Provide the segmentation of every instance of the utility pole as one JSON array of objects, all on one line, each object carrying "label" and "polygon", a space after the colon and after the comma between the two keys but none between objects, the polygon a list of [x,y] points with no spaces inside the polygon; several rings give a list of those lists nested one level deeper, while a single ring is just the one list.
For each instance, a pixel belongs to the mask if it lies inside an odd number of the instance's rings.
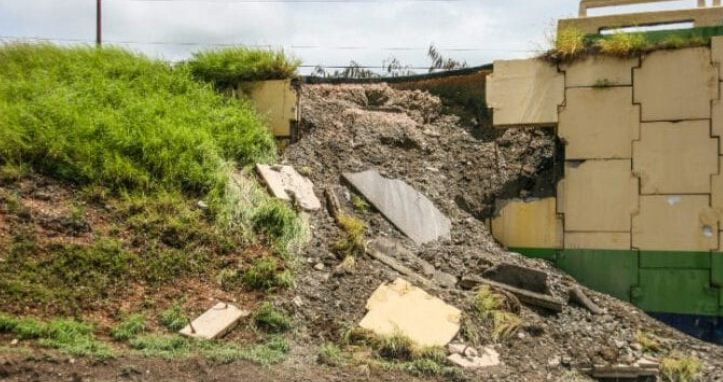
[{"label": "utility pole", "polygon": [[102,44],[102,1],[100,0],[96,0],[96,6],[97,4],[96,11],[96,44],[99,48]]}]

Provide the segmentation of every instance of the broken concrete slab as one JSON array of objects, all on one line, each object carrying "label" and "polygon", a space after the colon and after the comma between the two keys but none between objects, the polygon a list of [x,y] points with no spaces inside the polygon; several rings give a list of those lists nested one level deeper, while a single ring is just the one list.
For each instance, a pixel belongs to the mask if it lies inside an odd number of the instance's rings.
[{"label": "broken concrete slab", "polygon": [[382,336],[388,336],[400,334],[409,338],[417,345],[422,347],[435,346],[445,346],[453,339],[460,329],[461,311],[454,307],[416,287],[403,279],[399,278],[390,284],[383,284],[372,294],[367,303],[368,312],[360,323],[361,327]]},{"label": "broken concrete slab", "polygon": [[419,245],[438,240],[438,239],[450,239],[451,220],[438,210],[428,198],[403,181],[395,179],[388,179],[382,176],[375,169],[358,173],[344,173],[343,177],[373,205],[380,212],[401,231]]},{"label": "broken concrete slab", "polygon": [[495,266],[485,271],[482,275],[485,278],[494,281],[538,293],[549,294],[549,287],[547,283],[547,274],[541,271],[512,264],[503,263]]},{"label": "broken concrete slab", "polygon": [[228,333],[240,319],[249,316],[250,312],[238,308],[230,304],[220,302],[197,318],[188,325],[182,329],[179,333],[185,336],[209,340],[218,338]]},{"label": "broken concrete slab", "polygon": [[466,348],[463,353],[453,352],[448,358],[449,361],[458,366],[463,368],[472,369],[486,368],[490,367],[499,366],[501,363],[499,355],[495,350],[490,347],[485,347],[478,353],[474,348]]},{"label": "broken concrete slab", "polygon": [[302,176],[291,166],[273,166],[258,164],[256,166],[257,171],[264,181],[271,193],[277,198],[290,201],[295,200],[302,209],[311,211],[321,209],[321,203],[315,194],[313,188],[313,183],[307,178]]}]

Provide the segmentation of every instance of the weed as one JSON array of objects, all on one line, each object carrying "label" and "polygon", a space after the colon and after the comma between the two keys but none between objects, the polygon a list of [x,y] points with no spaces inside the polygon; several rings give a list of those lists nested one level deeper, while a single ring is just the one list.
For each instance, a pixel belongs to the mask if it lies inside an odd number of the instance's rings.
[{"label": "weed", "polygon": [[517,315],[511,312],[505,310],[506,297],[493,291],[491,287],[487,285],[483,285],[479,290],[474,299],[474,306],[481,320],[492,320],[493,324],[493,338],[497,341],[503,340],[508,338],[517,332],[521,326],[522,322],[521,318]]},{"label": "weed", "polygon": [[256,81],[274,79],[283,79],[293,77],[300,62],[296,59],[289,57],[282,51],[262,50],[239,47],[211,50],[195,53],[187,63],[192,75],[201,80],[211,82],[222,88],[231,87],[245,81]]},{"label": "weed", "polygon": [[601,52],[605,54],[622,57],[626,57],[638,53],[642,52],[649,48],[650,44],[643,33],[636,33],[618,32],[599,40],[597,44]]},{"label": "weed", "polygon": [[343,357],[341,349],[335,344],[326,342],[319,348],[319,353],[317,358],[320,363],[330,366],[335,367],[340,366],[343,362]]},{"label": "weed", "polygon": [[513,335],[518,332],[522,324],[521,318],[517,315],[513,313],[505,311],[495,311],[493,317],[494,328],[493,331],[493,338],[497,341],[508,339]]},{"label": "weed", "polygon": [[254,230],[258,233],[267,237],[275,247],[283,252],[285,252],[290,244],[300,235],[302,230],[297,216],[287,205],[280,201],[275,199],[268,199],[259,206],[255,211],[251,219]]},{"label": "weed", "polygon": [[226,268],[219,271],[216,277],[216,282],[220,285],[222,289],[227,291],[237,287],[241,280],[240,272],[236,269]]},{"label": "weed", "polygon": [[269,257],[264,257],[256,260],[253,264],[244,274],[242,279],[245,284],[251,288],[262,290],[272,290],[278,288],[287,288],[293,286],[293,278],[289,270],[281,270],[278,262],[275,258]]},{"label": "weed", "polygon": [[661,350],[661,346],[659,342],[651,333],[641,330],[636,333],[635,338],[636,342],[641,345],[643,351],[646,352],[656,353]]},{"label": "weed", "polygon": [[178,304],[175,304],[160,314],[160,323],[170,331],[176,332],[184,328],[190,321],[187,315],[183,311],[182,307]]},{"label": "weed", "polygon": [[26,176],[29,172],[27,165],[10,163],[6,163],[0,166],[0,182],[13,182],[21,179]]},{"label": "weed", "polygon": [[555,43],[556,50],[565,58],[571,58],[576,56],[586,49],[585,37],[585,33],[576,28],[566,28],[558,32]]},{"label": "weed", "polygon": [[284,360],[287,354],[290,350],[290,346],[286,340],[282,337],[272,337],[264,343],[256,345],[246,350],[243,355],[243,359],[255,362],[264,365],[269,365],[278,363]]},{"label": "weed", "polygon": [[700,381],[702,376],[703,366],[702,362],[698,359],[694,357],[686,357],[675,353],[661,360],[661,372],[664,381],[673,382],[693,382]]},{"label": "weed", "polygon": [[409,338],[399,333],[396,333],[390,336],[379,336],[376,341],[373,347],[375,348],[380,357],[389,360],[408,361],[412,359],[415,353],[415,347],[413,341]]},{"label": "weed", "polygon": [[372,346],[375,344],[377,336],[369,330],[356,326],[351,326],[342,332],[341,341],[342,345],[368,346]]},{"label": "weed", "polygon": [[292,321],[287,315],[277,309],[269,302],[265,302],[255,311],[254,320],[256,326],[270,333],[282,333],[292,329]]},{"label": "weed", "polygon": [[112,329],[111,336],[118,341],[125,341],[130,339],[145,331],[146,329],[146,319],[144,315],[140,314],[133,314],[128,316],[120,323]]},{"label": "weed", "polygon": [[343,232],[342,236],[338,239],[334,245],[335,252],[343,257],[350,256],[358,256],[363,254],[365,250],[365,237],[367,229],[366,223],[362,220],[353,216],[346,214],[340,214],[338,218],[338,222]]},{"label": "weed", "polygon": [[608,79],[606,78],[602,78],[604,79],[598,79],[593,85],[594,88],[607,88],[615,85],[614,84],[614,83]]},{"label": "weed", "polygon": [[152,335],[145,335],[133,338],[130,342],[132,348],[139,351],[146,357],[158,357],[166,359],[186,358],[191,352],[191,343],[186,339],[177,335],[168,336]]},{"label": "weed", "polygon": [[352,204],[356,210],[361,212],[365,212],[369,211],[370,207],[370,206],[365,199],[356,194],[352,194],[351,199]]},{"label": "weed", "polygon": [[481,320],[485,320],[493,318],[494,312],[498,310],[502,307],[504,298],[502,295],[495,293],[489,285],[483,285],[479,290],[474,299],[474,306]]},{"label": "weed", "polygon": [[421,359],[417,359],[409,362],[405,365],[405,369],[412,374],[418,376],[422,377],[429,376],[436,376],[441,374],[443,369],[442,365],[435,361],[430,359],[423,358]]}]

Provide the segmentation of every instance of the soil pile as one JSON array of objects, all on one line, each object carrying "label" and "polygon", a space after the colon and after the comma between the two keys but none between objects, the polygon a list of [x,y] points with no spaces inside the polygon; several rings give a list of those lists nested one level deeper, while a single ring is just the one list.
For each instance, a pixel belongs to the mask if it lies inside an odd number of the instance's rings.
[{"label": "soil pile", "polygon": [[[436,268],[459,278],[481,274],[498,264],[516,264],[545,272],[552,295],[567,301],[567,290],[577,283],[547,263],[507,252],[492,239],[484,219],[492,215],[495,198],[554,195],[556,144],[554,132],[541,129],[511,129],[498,133],[474,134],[473,128],[463,126],[457,117],[442,114],[440,99],[420,91],[395,90],[384,84],[366,85],[311,85],[302,87],[302,139],[287,149],[283,159],[311,178],[319,195],[333,189],[340,197],[343,210],[363,219],[368,225],[367,239],[391,238]],[[429,291],[466,312],[460,339],[477,345],[493,345],[501,354],[506,367],[481,373],[493,373],[498,380],[553,380],[571,370],[602,364],[632,364],[645,354],[639,337],[642,331],[653,333],[660,344],[659,357],[675,350],[704,360],[708,380],[723,373],[723,358],[719,348],[687,337],[651,319],[635,308],[610,297],[588,291],[593,300],[606,311],[598,316],[573,305],[567,305],[559,315],[523,306],[520,311],[522,327],[514,336],[500,341],[492,341],[493,325],[478,318],[472,307],[472,292],[454,287]],[[358,256],[354,267],[339,267],[342,260],[335,253],[334,245],[341,233],[332,217],[324,210],[310,216],[313,238],[304,256],[296,290],[288,295],[288,308],[295,313],[306,330],[300,334],[316,341],[337,341],[346,329],[355,325],[364,316],[366,300],[379,284],[400,276],[388,267],[365,256]],[[342,181],[341,173],[363,171],[376,168],[384,177],[403,180],[425,195],[453,221],[451,240],[418,246],[405,237],[378,212],[361,208],[350,187]],[[421,273],[423,269],[409,259],[398,259]]]}]

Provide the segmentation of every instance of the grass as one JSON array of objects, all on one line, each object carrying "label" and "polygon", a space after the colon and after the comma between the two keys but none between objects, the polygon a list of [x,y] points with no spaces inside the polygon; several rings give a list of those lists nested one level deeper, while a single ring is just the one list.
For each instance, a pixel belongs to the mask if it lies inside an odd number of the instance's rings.
[{"label": "grass", "polygon": [[328,366],[337,367],[343,364],[344,360],[342,351],[339,346],[333,343],[328,342],[320,345],[319,352],[317,358],[318,362]]},{"label": "grass", "polygon": [[111,335],[115,340],[122,341],[128,340],[142,333],[146,330],[146,319],[144,315],[140,314],[133,314],[128,316],[111,330]]},{"label": "grass", "polygon": [[254,315],[254,321],[256,326],[269,333],[282,333],[292,329],[292,322],[291,318],[281,311],[277,309],[269,302],[265,302],[257,309]]},{"label": "grass", "polygon": [[338,217],[338,223],[343,232],[341,236],[334,244],[334,249],[340,257],[355,256],[359,256],[363,254],[366,246],[365,241],[365,237],[367,229],[366,223],[362,220],[354,216],[342,213]]},{"label": "grass", "polygon": [[702,362],[698,359],[694,357],[688,357],[678,354],[673,354],[661,360],[660,367],[663,380],[669,382],[694,382],[701,381],[703,368]]},{"label": "grass", "polygon": [[283,254],[287,249],[302,233],[303,229],[295,213],[283,202],[275,199],[269,199],[257,208],[251,218],[252,225],[256,232],[264,236],[277,247],[276,249]]},{"label": "grass", "polygon": [[565,58],[571,58],[576,56],[585,51],[586,48],[585,33],[576,28],[569,28],[559,31],[556,37],[555,44],[556,50]]},{"label": "grass", "polygon": [[601,53],[614,56],[624,57],[643,52],[651,48],[650,44],[643,33],[634,33],[618,32],[599,40],[597,44]]},{"label": "grass", "polygon": [[0,313],[0,333],[12,333],[25,340],[37,340],[41,346],[57,349],[72,355],[90,357],[101,359],[113,358],[114,353],[110,347],[95,338],[93,326],[87,323],[65,319],[57,319],[45,322],[30,318],[20,318]]},{"label": "grass", "polygon": [[635,336],[635,341],[640,344],[643,351],[649,353],[658,353],[661,349],[661,344],[652,334],[645,331],[638,331]]},{"label": "grass", "polygon": [[365,212],[369,211],[371,207],[370,206],[366,200],[360,196],[356,194],[352,194],[351,199],[352,204],[356,210],[361,212]]},{"label": "grass", "polygon": [[138,351],[146,357],[156,357],[166,359],[186,358],[191,353],[191,344],[189,340],[178,335],[154,335],[145,335],[136,337],[130,340],[130,344],[131,348]]},{"label": "grass", "polygon": [[495,341],[505,340],[518,332],[522,324],[521,318],[516,314],[505,310],[505,296],[494,292],[491,287],[487,285],[483,285],[479,290],[475,296],[473,304],[479,318],[484,321],[492,320],[493,326],[492,336]]},{"label": "grass", "polygon": [[182,307],[178,304],[174,304],[166,310],[162,312],[159,318],[159,322],[167,329],[173,332],[177,332],[184,328],[190,321],[188,316],[183,312]]},{"label": "grass", "polygon": [[295,76],[297,69],[301,62],[294,58],[287,55],[282,51],[252,49],[241,47],[234,47],[225,49],[209,50],[196,53],[186,64],[190,71],[197,79],[213,83],[220,88],[231,87],[247,81],[255,81],[275,79],[287,79]]},{"label": "grass", "polygon": [[246,270],[242,277],[243,283],[253,289],[269,291],[288,288],[294,285],[293,276],[289,270],[284,270],[282,266],[277,259],[268,256],[256,259],[250,268]]}]

